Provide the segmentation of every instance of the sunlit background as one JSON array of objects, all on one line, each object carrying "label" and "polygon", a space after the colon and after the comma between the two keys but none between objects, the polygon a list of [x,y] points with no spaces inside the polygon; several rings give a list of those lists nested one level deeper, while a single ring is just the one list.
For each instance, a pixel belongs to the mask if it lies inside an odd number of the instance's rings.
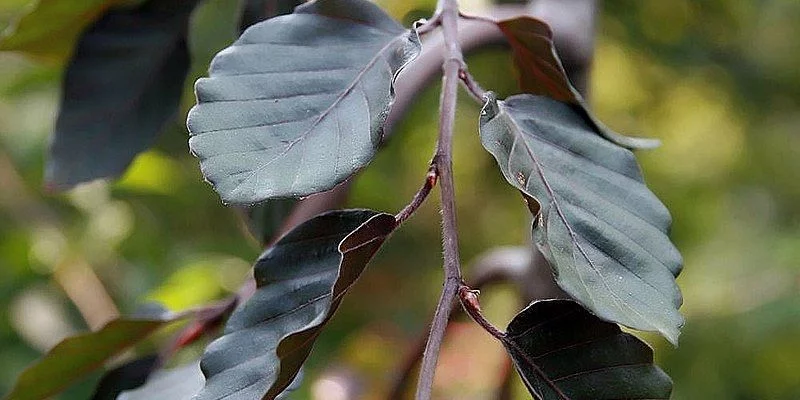
[{"label": "sunlit background", "polygon": [[[656,348],[657,361],[675,381],[674,399],[800,399],[800,56],[800,2],[789,0],[615,0],[602,2],[590,92],[594,109],[608,125],[624,133],[660,138],[663,147],[638,154],[648,182],[674,214],[672,237],[685,256],[685,270],[678,279],[684,294],[687,323],[678,349],[655,335],[641,335]],[[0,53],[0,393],[6,393],[21,370],[65,336],[99,325],[118,312],[125,313],[148,301],[158,301],[175,310],[201,304],[233,292],[247,276],[259,249],[233,211],[222,206],[210,187],[201,180],[196,160],[187,153],[185,128],[179,119],[167,129],[154,149],[140,156],[121,181],[90,184],[60,195],[42,191],[44,156],[56,114],[62,66],[56,61],[27,59],[18,54]],[[441,287],[439,233],[436,195],[426,206],[385,245],[316,344],[298,399],[333,400],[354,398],[383,399],[406,352],[422,331]],[[463,95],[457,122],[455,166],[462,254],[466,262],[495,246],[524,244],[529,242],[529,213],[516,192],[507,186],[477,137],[477,106]],[[356,182],[348,204],[396,213],[416,190],[426,171],[436,132],[436,85],[419,99],[386,148]],[[458,319],[445,344],[435,390],[441,399],[489,399],[502,376],[503,349],[467,320]],[[235,39],[236,0],[208,0],[196,13],[192,25],[193,77],[201,76],[214,53]],[[516,90],[509,54],[499,47],[472,54],[469,67],[485,87],[510,95]],[[510,286],[485,291],[482,300],[492,321],[503,327],[519,307]],[[396,17],[424,14],[433,9],[434,0],[385,1],[380,2]],[[27,0],[0,1],[0,28],[26,9]],[[64,393],[63,399],[87,399],[91,380]],[[485,7],[484,1],[462,1],[470,10]],[[188,83],[183,115],[193,101]],[[517,381],[518,399],[528,396]]]}]

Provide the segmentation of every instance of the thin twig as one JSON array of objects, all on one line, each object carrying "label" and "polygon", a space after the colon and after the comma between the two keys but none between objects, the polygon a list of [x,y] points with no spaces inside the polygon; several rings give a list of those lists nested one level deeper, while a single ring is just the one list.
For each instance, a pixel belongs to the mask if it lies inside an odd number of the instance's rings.
[{"label": "thin twig", "polygon": [[420,20],[416,29],[418,35],[424,35],[431,32],[440,25],[441,21],[441,14],[436,13],[428,20]]},{"label": "thin twig", "polygon": [[[427,343],[428,335],[429,330],[426,330],[424,335],[421,334],[414,342],[411,348],[407,351],[399,368],[398,369],[399,373],[395,378],[393,383],[389,391],[388,400],[404,400],[407,391],[407,387],[410,383],[414,372],[424,354]],[[457,305],[458,304],[455,300],[451,302],[451,311],[447,328],[449,328],[449,322],[454,318],[455,314],[458,310]],[[433,322],[426,324],[426,328],[429,329]]]},{"label": "thin twig", "polygon": [[488,333],[502,342],[505,343],[506,333],[502,331],[486,319],[482,312],[478,299],[479,291],[471,289],[468,285],[461,285],[458,290],[459,298],[464,309],[470,317]]},{"label": "thin twig", "polygon": [[454,127],[459,77],[458,75],[464,64],[463,57],[458,38],[458,0],[438,0],[437,13],[441,15],[441,25],[447,54],[442,66],[444,73],[440,104],[439,134],[434,162],[441,178],[441,197],[444,268],[445,277],[443,290],[435,311],[430,333],[424,354],[416,394],[416,400],[430,400],[434,377],[440,349],[449,318],[452,303],[462,279],[459,259],[454,186],[452,172],[452,142]]},{"label": "thin twig", "polygon": [[480,85],[474,77],[470,74],[465,65],[459,72],[459,78],[467,91],[471,96],[475,100],[482,106],[486,101],[486,97],[485,99],[486,92]]},{"label": "thin twig", "polygon": [[[502,331],[486,319],[482,312],[478,298],[479,292],[465,285],[461,285],[458,292],[462,307],[472,319],[488,333],[499,341],[508,349],[511,350],[524,360],[536,374],[540,376],[555,394],[562,400],[568,400],[569,398],[561,390],[535,362],[532,356],[522,348],[514,341],[509,339],[507,333]],[[538,394],[537,398],[542,398]]]},{"label": "thin twig", "polygon": [[432,189],[436,185],[438,178],[438,171],[434,160],[431,165],[426,176],[426,178],[422,186],[412,199],[412,201],[407,205],[395,216],[396,224],[399,225],[406,221],[424,202]]},{"label": "thin twig", "polygon": [[[529,299],[525,298],[527,291],[526,286],[528,282],[519,276],[525,276],[522,270],[527,269],[533,269],[537,267],[531,264],[528,256],[521,257],[516,248],[512,249],[503,248],[494,250],[474,260],[469,270],[477,274],[466,284],[471,288],[481,290],[494,284],[505,283],[517,284],[521,302],[527,304]],[[399,400],[404,399],[405,392],[414,371],[423,355],[426,346],[427,330],[425,335],[420,335],[405,355],[401,364],[398,368],[399,372],[389,392],[388,400]],[[451,303],[450,322],[462,310],[457,306],[458,302],[454,299]],[[430,327],[432,322],[425,326]]]}]

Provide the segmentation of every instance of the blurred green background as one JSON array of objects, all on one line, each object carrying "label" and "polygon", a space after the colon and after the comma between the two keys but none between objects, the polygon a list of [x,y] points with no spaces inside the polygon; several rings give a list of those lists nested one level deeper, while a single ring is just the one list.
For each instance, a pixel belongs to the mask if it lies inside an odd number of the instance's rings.
[{"label": "blurred green background", "polygon": [[[601,119],[620,132],[660,138],[664,146],[638,155],[649,184],[674,214],[672,237],[685,256],[685,269],[678,281],[684,292],[687,323],[678,349],[653,334],[641,335],[656,348],[657,361],[675,381],[674,399],[800,399],[800,103],[800,2],[793,0],[616,0],[602,2],[591,85],[592,102]],[[121,181],[89,184],[67,193],[53,194],[42,191],[44,155],[57,111],[62,64],[0,52],[0,393],[6,393],[21,370],[63,337],[103,322],[116,312],[128,313],[144,302],[157,301],[178,310],[227,295],[243,281],[260,249],[233,210],[223,207],[209,186],[202,181],[196,161],[188,154],[182,117],[169,127],[153,150],[139,156]],[[330,383],[343,379],[358,387],[363,399],[383,399],[398,366],[425,324],[441,285],[437,195],[383,248],[323,334],[309,362],[305,385],[296,398],[331,399]],[[528,243],[530,215],[518,195],[504,183],[490,156],[482,150],[477,134],[477,106],[463,95],[457,125],[455,164],[462,257],[466,262],[494,246]],[[358,177],[348,204],[396,213],[417,189],[425,173],[436,133],[436,84],[420,97],[382,154]],[[467,320],[457,320],[446,344],[435,386],[438,398],[489,399],[501,375],[502,349]],[[192,105],[191,82],[203,74],[212,55],[235,39],[236,1],[208,0],[195,14],[191,30],[191,46],[195,59],[181,115]],[[485,87],[507,95],[516,92],[509,55],[502,49],[487,49],[469,57],[470,68]],[[518,308],[510,286],[484,291],[483,301],[491,320],[503,326]],[[434,0],[384,1],[379,2],[398,18],[432,9]],[[1,0],[0,28],[27,9],[27,0]],[[63,394],[62,399],[84,399],[92,388],[89,381]],[[480,10],[485,1],[462,1],[465,9]],[[517,382],[518,398],[527,398]]]}]

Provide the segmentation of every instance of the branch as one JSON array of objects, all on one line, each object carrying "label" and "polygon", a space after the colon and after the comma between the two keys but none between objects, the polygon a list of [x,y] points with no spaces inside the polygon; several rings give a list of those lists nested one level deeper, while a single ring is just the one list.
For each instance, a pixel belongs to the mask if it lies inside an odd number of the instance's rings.
[{"label": "branch", "polygon": [[463,308],[472,319],[488,333],[505,344],[506,333],[502,331],[486,319],[482,312],[478,298],[479,294],[479,290],[474,290],[465,285],[460,285],[458,290],[459,298]]},{"label": "branch", "polygon": [[439,134],[436,153],[433,162],[439,174],[441,181],[442,238],[443,242],[444,270],[445,276],[443,289],[435,311],[430,333],[424,353],[416,395],[416,400],[430,400],[434,376],[441,345],[448,322],[452,303],[462,279],[459,259],[454,187],[452,171],[452,144],[458,91],[459,74],[464,66],[463,56],[458,38],[458,0],[440,0],[436,10],[440,19],[446,50],[446,56],[442,65],[444,73],[440,104]]},{"label": "branch", "polygon": [[406,221],[424,202],[432,189],[436,185],[439,175],[436,164],[432,162],[423,185],[415,195],[410,203],[406,206],[395,216],[396,224],[399,225]]},{"label": "branch", "polygon": [[[464,284],[459,287],[459,298],[463,308],[472,319],[488,333],[502,343],[504,347],[516,350],[530,365],[537,374],[546,378],[546,376],[530,356],[513,341],[508,339],[507,333],[502,331],[486,319],[482,312],[478,298],[479,292],[470,288]],[[548,386],[558,395],[560,399],[568,399],[568,397],[554,384],[552,380],[547,380]]]},{"label": "branch", "polygon": [[[490,45],[507,45],[506,38],[493,21],[528,15],[542,19],[554,28],[555,44],[570,79],[579,91],[587,98],[586,88],[593,51],[594,14],[596,10],[595,0],[584,0],[576,2],[566,2],[562,0],[539,0],[530,5],[510,4],[496,5],[481,13],[487,17],[462,16],[458,29],[458,40],[462,49],[465,54]],[[432,31],[439,21],[438,14],[420,27],[425,35],[423,49],[415,61],[405,68],[396,83],[396,96],[391,110],[385,124],[386,132],[392,132],[416,98],[417,93],[428,87],[430,82],[441,73],[441,66],[445,57],[445,46],[443,36]],[[559,12],[557,8],[567,3],[579,3],[581,8],[574,14]],[[470,93],[477,100],[481,100],[477,93]],[[571,4],[570,8],[577,7]]]},{"label": "branch", "polygon": [[[550,293],[548,288],[553,287],[558,290],[546,261],[540,256],[527,247],[502,247],[491,250],[471,261],[469,270],[475,274],[469,281],[468,286],[475,289],[482,290],[494,284],[509,282],[515,285],[519,294],[521,303],[528,304],[532,299],[530,293],[542,289],[542,293]],[[402,362],[398,368],[399,372],[389,392],[388,400],[399,400],[404,399],[406,388],[416,367],[423,355],[426,344],[427,335],[421,335],[415,341],[411,348],[405,355]],[[456,301],[451,301],[451,308],[450,321],[454,318],[456,313],[460,312]],[[540,271],[550,275],[548,279],[543,281],[548,283],[542,284],[539,280]],[[425,326],[430,327],[432,322]]]}]

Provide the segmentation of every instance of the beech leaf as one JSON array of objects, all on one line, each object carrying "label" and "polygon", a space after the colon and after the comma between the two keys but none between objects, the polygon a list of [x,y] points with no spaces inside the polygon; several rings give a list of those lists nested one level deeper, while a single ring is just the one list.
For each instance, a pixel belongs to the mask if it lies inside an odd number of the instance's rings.
[{"label": "beech leaf", "polygon": [[618,145],[633,149],[647,149],[659,146],[660,142],[656,139],[630,137],[621,135],[608,128],[591,113],[586,102],[577,90],[573,87],[557,54],[553,42],[553,35],[549,25],[537,19],[528,17],[519,17],[498,22],[498,26],[506,37],[511,47],[521,89],[526,93],[538,95],[544,95],[563,102],[573,103],[580,106],[580,110],[595,125],[599,134]]},{"label": "beech leaf", "polygon": [[653,364],[653,351],[647,344],[630,334],[622,332],[616,324],[605,322],[592,315],[577,303],[567,300],[547,300],[533,303],[517,315],[508,326],[503,342],[527,388],[534,397],[543,400],[669,399],[672,388],[671,379],[663,371]]},{"label": "beech leaf", "polygon": [[515,95],[502,102],[491,97],[481,112],[480,131],[483,146],[495,157],[506,181],[541,204],[532,233],[538,246],[550,263],[560,287],[599,317],[637,329],[659,332],[675,344],[684,321],[678,310],[683,301],[675,279],[682,267],[682,258],[667,236],[671,218],[666,208],[646,186],[633,153],[597,135],[591,122],[577,107],[545,96]]},{"label": "beech leaf", "polygon": [[293,14],[276,17],[253,25],[230,47],[217,54],[211,64],[209,78],[202,78],[196,82],[197,105],[190,112],[187,123],[191,136],[189,143],[191,150],[200,160],[202,173],[227,203],[250,204],[277,197],[298,197],[329,190],[367,164],[372,159],[383,139],[383,125],[394,96],[393,84],[399,71],[420,52],[420,44],[416,31],[405,29],[375,5],[365,0],[319,0],[297,7]]},{"label": "beech leaf", "polygon": [[18,379],[13,389],[4,399],[9,400],[35,400],[46,399],[85,377],[90,373],[103,367],[103,364],[138,342],[142,341],[152,333],[168,324],[190,316],[191,312],[179,313],[170,313],[159,308],[131,317],[115,319],[97,331],[67,338],[52,349],[37,362],[26,369]]},{"label": "beech leaf", "polygon": [[151,146],[167,122],[176,116],[189,64],[189,56],[186,42],[189,17],[198,0],[148,0],[135,8],[110,9],[82,35],[65,73],[61,103],[45,174],[48,187],[62,189],[99,178],[115,177],[121,175],[137,154]]},{"label": "beech leaf", "polygon": [[306,221],[283,237],[272,247],[264,252],[255,265],[256,294],[231,315],[223,336],[208,346],[200,364],[208,381],[196,400],[226,399],[232,400],[273,399],[285,391],[297,374],[312,348],[314,340],[339,306],[343,296],[359,276],[369,261],[395,227],[395,218],[390,215],[367,210],[347,210],[325,213]]}]

